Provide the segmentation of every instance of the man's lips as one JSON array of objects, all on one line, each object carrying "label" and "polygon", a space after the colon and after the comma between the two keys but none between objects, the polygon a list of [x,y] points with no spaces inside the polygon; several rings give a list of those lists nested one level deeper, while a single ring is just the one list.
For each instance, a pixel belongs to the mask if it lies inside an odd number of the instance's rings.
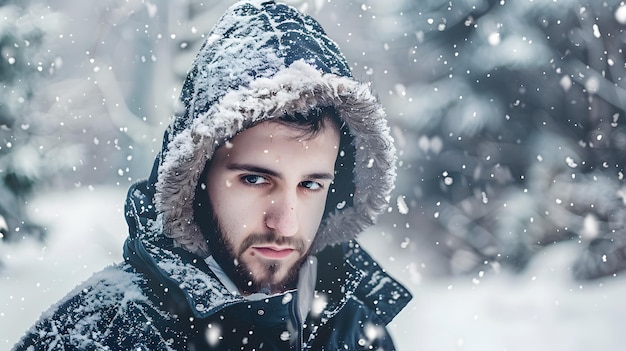
[{"label": "man's lips", "polygon": [[295,250],[291,248],[282,248],[263,246],[256,246],[251,248],[266,258],[275,259],[283,259],[290,255]]}]

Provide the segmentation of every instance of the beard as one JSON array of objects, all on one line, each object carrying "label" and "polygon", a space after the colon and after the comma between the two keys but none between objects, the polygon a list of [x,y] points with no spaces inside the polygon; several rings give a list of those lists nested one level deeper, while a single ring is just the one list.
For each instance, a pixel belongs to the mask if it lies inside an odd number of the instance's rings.
[{"label": "beard", "polygon": [[[203,228],[211,254],[215,260],[238,288],[242,294],[250,294],[258,292],[269,294],[279,293],[297,288],[299,271],[310,252],[302,240],[291,237],[284,237],[271,232],[259,234],[255,233],[248,235],[238,248],[230,241],[228,233],[224,231],[215,217],[211,215],[213,224],[208,228]],[[281,262],[281,260],[259,260],[258,264],[263,273],[255,275],[251,266],[243,258],[245,251],[251,247],[260,244],[266,244],[287,245],[293,248],[300,256],[296,262],[286,267],[290,263]],[[286,273],[280,280],[278,277],[286,268]]]}]

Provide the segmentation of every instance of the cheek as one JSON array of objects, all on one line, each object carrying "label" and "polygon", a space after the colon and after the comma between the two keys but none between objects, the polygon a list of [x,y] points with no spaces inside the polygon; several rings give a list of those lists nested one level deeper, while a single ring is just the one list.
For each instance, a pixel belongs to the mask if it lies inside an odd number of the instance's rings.
[{"label": "cheek", "polygon": [[236,217],[237,208],[232,195],[230,189],[223,187],[215,186],[208,188],[210,201],[213,208],[214,214],[217,218],[222,231],[229,233],[232,233],[235,229],[234,225]]},{"label": "cheek", "polygon": [[263,213],[262,202],[250,197],[245,191],[239,191],[234,187],[227,188],[225,187],[215,187],[209,189],[209,196],[214,210],[223,232],[228,235],[228,239],[234,244],[238,244],[247,233],[255,230],[259,230],[258,223],[263,223]]},{"label": "cheek", "polygon": [[308,228],[306,235],[308,239],[312,240],[316,235],[320,225],[324,211],[325,205],[325,201],[321,203],[316,203],[310,207],[311,211],[306,215],[304,219],[306,222],[305,226]]}]

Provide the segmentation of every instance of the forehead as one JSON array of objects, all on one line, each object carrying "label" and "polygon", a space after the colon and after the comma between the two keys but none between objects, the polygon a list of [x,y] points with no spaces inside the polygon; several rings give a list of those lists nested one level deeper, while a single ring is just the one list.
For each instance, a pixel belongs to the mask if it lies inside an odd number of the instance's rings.
[{"label": "forehead", "polygon": [[326,123],[322,129],[313,136],[301,129],[279,122],[266,121],[240,132],[222,147],[220,149],[234,150],[235,149],[253,151],[257,146],[262,145],[273,146],[274,149],[284,146],[299,146],[304,149],[323,146],[329,142],[334,145],[339,143],[339,133],[335,126],[331,123]]},{"label": "forehead", "polygon": [[231,159],[242,158],[260,161],[279,157],[332,158],[333,164],[338,152],[339,144],[339,131],[333,123],[327,122],[316,134],[311,135],[299,128],[293,127],[287,124],[270,121],[266,121],[258,124],[239,133],[224,145],[218,148],[213,158],[215,161],[225,158]]}]

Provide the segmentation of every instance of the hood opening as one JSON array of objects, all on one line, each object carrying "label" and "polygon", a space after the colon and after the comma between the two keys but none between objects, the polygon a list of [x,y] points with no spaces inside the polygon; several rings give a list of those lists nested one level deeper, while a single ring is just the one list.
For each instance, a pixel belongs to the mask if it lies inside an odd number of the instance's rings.
[{"label": "hood opening", "polygon": [[[353,138],[338,111],[333,105],[319,106],[312,109],[307,113],[299,113],[287,114],[270,120],[301,130],[304,138],[313,137],[322,128],[328,128],[329,118],[333,128],[337,128],[340,136],[338,154],[335,162],[334,173],[335,178],[329,188],[324,211],[319,228],[331,213],[340,212],[342,209],[352,207],[355,188],[353,174],[355,162],[355,148],[353,144]],[[211,166],[212,157],[206,162],[196,184],[193,202],[193,220],[197,225],[205,240],[209,240],[209,231],[216,229],[206,184],[207,174]],[[232,138],[221,140],[212,153],[223,145]],[[253,128],[259,122],[247,128]],[[327,246],[323,244],[319,246]]]},{"label": "hood opening", "polygon": [[[350,147],[344,147],[338,170],[349,169],[354,171],[340,172],[328,202],[326,217],[322,223],[312,247],[312,252],[317,252],[327,246],[352,240],[367,227],[374,224],[377,216],[387,208],[395,176],[395,150],[385,118],[385,113],[367,83],[361,83],[349,78],[320,72],[303,61],[298,61],[277,72],[272,78],[259,78],[247,86],[229,92],[207,111],[197,111],[193,104],[186,107],[185,111],[193,111],[192,120],[185,123],[182,130],[169,130],[169,140],[161,153],[157,173],[155,205],[162,221],[163,233],[174,240],[175,245],[181,246],[193,253],[205,257],[209,254],[206,242],[194,220],[193,202],[201,173],[217,147],[241,131],[263,121],[276,119],[286,114],[305,113],[319,106],[334,106],[345,124],[342,136]],[[169,128],[181,127],[180,123],[174,121]],[[342,211],[336,211],[337,203]]]}]

